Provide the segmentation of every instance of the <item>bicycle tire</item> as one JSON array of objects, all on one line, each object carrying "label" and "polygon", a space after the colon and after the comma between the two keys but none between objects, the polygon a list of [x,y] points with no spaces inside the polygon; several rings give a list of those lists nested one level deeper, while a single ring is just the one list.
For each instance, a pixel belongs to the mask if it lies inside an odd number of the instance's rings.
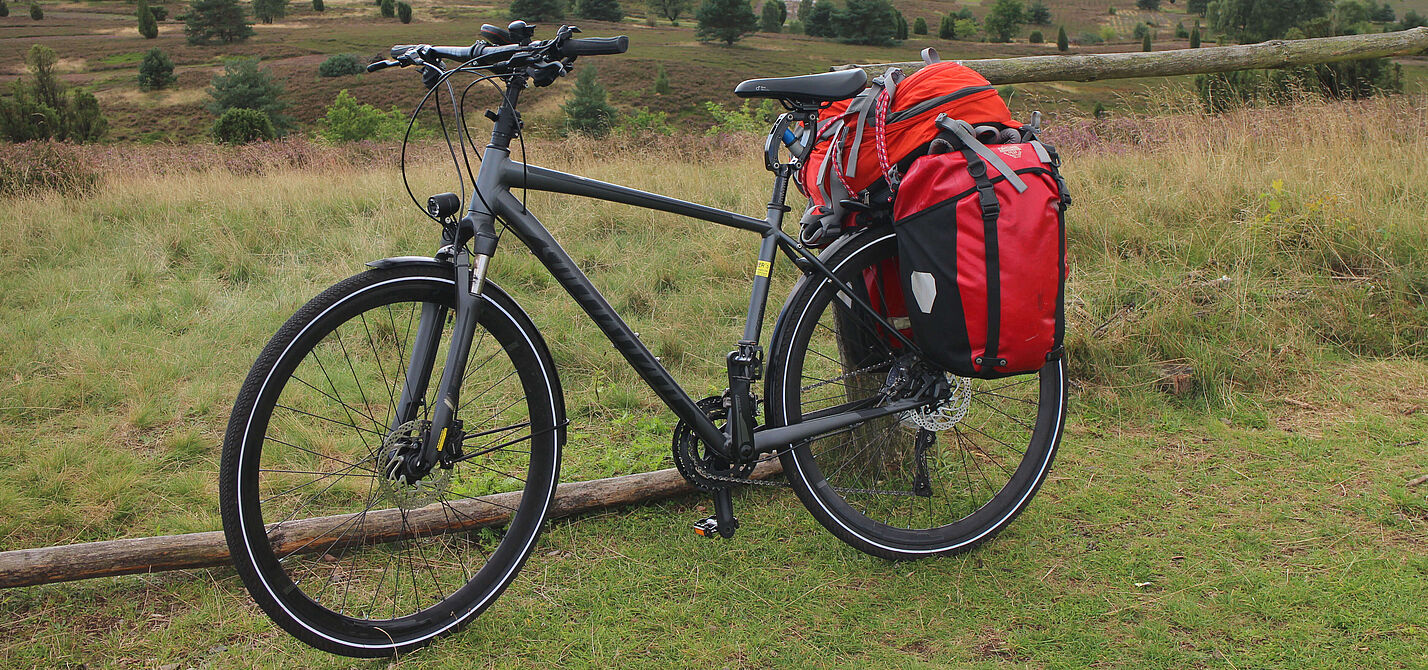
[{"label": "bicycle tire", "polygon": [[[554,497],[564,437],[564,405],[551,356],[535,327],[510,297],[488,282],[460,400],[465,421],[466,455],[491,449],[423,479],[424,488],[395,483],[379,475],[383,456],[390,451],[392,414],[423,305],[447,308],[433,377],[439,377],[454,305],[453,272],[436,266],[415,264],[364,272],[336,284],[300,308],[266,345],[240,390],[227,430],[220,468],[220,496],[225,535],[235,567],[255,601],[281,627],[312,647],[350,657],[382,657],[405,653],[462,628],[493,603],[515,577],[534,547]],[[432,378],[421,412],[427,413],[439,384]],[[482,524],[494,515],[510,517],[500,528]],[[306,519],[309,541],[292,540]]]},{"label": "bicycle tire", "polygon": [[[902,560],[970,550],[1003,530],[1029,503],[1050,469],[1060,437],[1067,403],[1063,363],[1054,360],[1036,374],[989,381],[947,377],[964,392],[945,403],[947,420],[962,415],[937,434],[937,442],[917,456],[918,425],[906,414],[879,418],[842,432],[801,442],[780,453],[785,474],[805,507],[832,534],[861,551],[884,558]],[[766,390],[770,426],[791,425],[819,409],[870,397],[881,387],[898,353],[893,342],[868,316],[859,315],[826,277],[810,274],[801,279],[791,292],[773,336]],[[866,300],[863,271],[896,256],[896,239],[891,229],[870,230],[833,244],[820,259]]]}]

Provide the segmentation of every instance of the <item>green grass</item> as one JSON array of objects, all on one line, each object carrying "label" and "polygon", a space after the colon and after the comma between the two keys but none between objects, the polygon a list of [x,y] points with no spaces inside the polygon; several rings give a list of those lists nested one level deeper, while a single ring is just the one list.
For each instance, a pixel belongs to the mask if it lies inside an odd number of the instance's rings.
[{"label": "green grass", "polygon": [[[1004,535],[969,555],[901,565],[866,558],[822,532],[787,492],[752,491],[737,500],[743,527],[734,542],[699,542],[687,528],[706,502],[695,497],[553,524],[515,586],[467,631],[399,663],[398,667],[671,667],[944,667],[961,665],[1059,667],[1423,667],[1428,490],[1404,482],[1428,470],[1422,438],[1428,430],[1428,266],[1422,262],[1428,205],[1424,99],[1416,97],[1060,126],[1072,194],[1068,339],[1075,391],[1062,453],[1042,493]],[[265,340],[302,301],[373,258],[431,251],[436,232],[407,208],[393,170],[327,163],[255,176],[219,170],[155,176],[107,173],[91,194],[40,193],[0,200],[0,424],[0,550],[218,528],[215,475],[220,435],[240,380]],[[266,622],[226,568],[89,581],[0,592],[0,666],[374,667],[311,653]],[[695,396],[722,389],[723,354],[738,336],[757,242],[750,235],[615,205],[531,193],[530,205]],[[666,467],[671,417],[526,251],[504,244],[492,272],[533,314],[559,362],[572,421],[565,480]],[[721,139],[534,142],[532,161],[754,214],[764,210],[766,182],[754,137],[739,151]],[[1194,382],[1180,397],[1155,390],[1165,365],[1190,366]],[[417,194],[449,189],[438,162],[414,173]],[[774,304],[788,291],[789,266],[780,262]]]}]

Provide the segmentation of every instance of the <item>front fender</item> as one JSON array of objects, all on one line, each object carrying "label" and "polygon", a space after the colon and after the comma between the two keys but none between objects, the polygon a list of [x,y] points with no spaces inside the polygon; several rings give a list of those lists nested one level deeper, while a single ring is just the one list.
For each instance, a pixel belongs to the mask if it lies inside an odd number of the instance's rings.
[{"label": "front fender", "polygon": [[369,261],[366,266],[378,269],[383,269],[404,266],[423,266],[444,269],[454,271],[454,263],[424,256],[399,256]]}]

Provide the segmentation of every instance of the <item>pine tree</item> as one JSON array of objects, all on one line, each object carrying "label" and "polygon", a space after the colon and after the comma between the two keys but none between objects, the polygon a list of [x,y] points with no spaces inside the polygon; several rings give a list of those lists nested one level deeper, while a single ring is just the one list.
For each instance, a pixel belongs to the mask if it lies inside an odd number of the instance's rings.
[{"label": "pine tree", "polygon": [[1197,20],[1190,34],[1189,40],[1190,48],[1199,48],[1201,44],[1201,30],[1199,21]]},{"label": "pine tree", "polygon": [[991,42],[1009,42],[1018,31],[1023,19],[1023,9],[1020,0],[997,0],[985,18],[984,25]]},{"label": "pine tree", "polygon": [[86,142],[99,140],[107,130],[107,123],[94,96],[84,91],[70,90],[54,71],[59,58],[55,51],[46,46],[37,44],[31,47],[24,59],[31,76],[29,79],[21,78],[11,84],[11,96],[0,98],[0,137],[15,142],[50,139]]},{"label": "pine tree", "polygon": [[618,0],[577,0],[577,15],[583,18],[602,21],[617,22],[623,20],[624,12]]},{"label": "pine tree", "polygon": [[597,73],[595,67],[587,65],[579,71],[572,97],[561,108],[565,116],[566,131],[600,137],[605,137],[614,125],[616,112],[607,102],[606,91],[596,80]]},{"label": "pine tree", "polygon": [[1144,35],[1142,41],[1142,52],[1150,52],[1154,49],[1152,47],[1151,36],[1148,30]]},{"label": "pine tree", "polygon": [[813,12],[815,0],[800,0],[799,7],[796,18],[801,22],[805,24]]},{"label": "pine tree", "polygon": [[562,0],[511,0],[509,18],[540,22],[551,22],[563,20],[565,4]]},{"label": "pine tree", "polygon": [[321,12],[325,11],[325,8],[323,0],[312,0],[312,4],[313,10],[317,12]]},{"label": "pine tree", "polygon": [[273,79],[271,72],[265,68],[259,68],[259,58],[237,58],[226,61],[224,73],[213,78],[208,92],[212,99],[204,107],[218,117],[231,108],[253,109],[266,114],[280,136],[293,127],[293,119],[281,112],[290,105],[284,98],[285,90],[281,84]]},{"label": "pine tree", "polygon": [[946,40],[952,40],[956,38],[955,25],[955,20],[953,16],[949,15],[941,17],[939,27],[938,38]]},{"label": "pine tree", "polygon": [[32,2],[29,8],[29,13],[32,20],[42,20],[44,16],[44,12],[38,3]]},{"label": "pine tree", "polygon": [[157,37],[158,33],[158,25],[148,4],[147,0],[139,0],[136,11],[138,23],[138,31],[145,39],[153,39]]},{"label": "pine tree", "polygon": [[928,25],[926,21],[923,17],[917,17],[914,22],[912,32],[918,35],[928,35]]},{"label": "pine tree", "polygon": [[245,40],[254,33],[248,20],[244,8],[237,0],[194,0],[189,10],[182,18],[185,22],[185,32],[188,43],[198,45],[220,42],[225,44]]},{"label": "pine tree", "polygon": [[379,5],[379,13],[384,18],[393,18],[395,15],[395,3],[391,0],[380,0]]},{"label": "pine tree", "polygon": [[1051,22],[1051,13],[1048,7],[1039,0],[1035,0],[1027,7],[1025,17],[1027,23],[1035,25],[1049,25]]},{"label": "pine tree", "polygon": [[173,73],[174,69],[174,64],[171,58],[160,49],[156,47],[146,53],[139,67],[138,82],[140,89],[145,91],[161,89],[175,82],[176,78]]},{"label": "pine tree", "polygon": [[804,22],[804,31],[807,35],[817,37],[832,37],[836,35],[833,23],[836,8],[831,0],[816,0],[808,16]]},{"label": "pine tree", "polygon": [[670,93],[670,84],[666,69],[661,63],[657,68],[656,76],[654,82],[654,90],[657,95],[666,95]]},{"label": "pine tree", "polygon": [[288,0],[254,0],[253,4],[254,10],[254,16],[264,24],[271,24],[276,19],[280,19],[286,16],[288,5]]},{"label": "pine tree", "polygon": [[721,41],[731,46],[746,34],[754,32],[758,26],[758,20],[751,8],[749,0],[704,0],[696,14],[697,23],[696,38],[702,42]]},{"label": "pine tree", "polygon": [[1057,45],[1058,51],[1065,52],[1069,49],[1069,41],[1064,25],[1059,28],[1057,39]]},{"label": "pine tree", "polygon": [[7,17],[9,16],[9,9],[8,5],[5,0],[0,0],[0,18]]},{"label": "pine tree", "polygon": [[909,26],[905,18],[900,11],[893,10],[895,11],[896,24],[896,31],[895,40],[906,40],[909,36]]},{"label": "pine tree", "polygon": [[652,15],[662,16],[670,21],[672,25],[678,25],[677,21],[680,15],[688,9],[688,0],[647,0],[647,7]]},{"label": "pine tree", "polygon": [[781,4],[780,0],[766,0],[762,7],[760,15],[760,32],[777,33],[781,32],[782,27],[782,23],[779,18],[779,12],[778,8]]},{"label": "pine tree", "polygon": [[408,24],[412,22],[412,9],[411,5],[403,1],[398,1],[396,4],[397,15],[401,23]]},{"label": "pine tree", "polygon": [[835,14],[835,23],[838,36],[845,41],[856,44],[881,45],[896,39],[899,32],[898,27],[897,12],[888,0],[847,0],[844,10]]}]

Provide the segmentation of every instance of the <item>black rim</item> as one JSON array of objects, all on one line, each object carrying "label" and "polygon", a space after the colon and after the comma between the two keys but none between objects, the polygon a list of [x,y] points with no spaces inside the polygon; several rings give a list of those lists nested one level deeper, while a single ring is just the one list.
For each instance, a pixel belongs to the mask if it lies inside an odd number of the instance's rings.
[{"label": "black rim", "polygon": [[[1027,500],[1046,473],[1059,424],[1062,383],[1059,363],[1050,364],[1038,374],[991,380],[953,380],[969,387],[950,407],[952,416],[966,412],[946,429],[934,431],[936,442],[918,453],[918,426],[908,418],[890,416],[800,445],[793,451],[796,472],[824,510],[849,532],[907,549],[944,549],[980,539],[980,535],[1005,523]],[[791,318],[799,319],[791,336],[790,359],[784,364],[782,397],[788,424],[826,407],[875,397],[900,350],[875,323],[843,305],[824,281],[822,289]],[[837,273],[867,297],[861,270],[892,256],[897,248],[891,236],[858,249]]]},{"label": "black rim", "polygon": [[[245,536],[264,589],[299,622],[319,629],[307,633],[336,642],[373,643],[388,647],[420,640],[485,606],[514,575],[537,534],[555,479],[554,414],[548,402],[550,383],[542,378],[543,366],[523,334],[489,300],[469,357],[459,415],[465,420],[467,461],[459,463],[434,485],[408,488],[379,476],[381,458],[423,303],[450,305],[451,284],[429,281],[400,282],[367,290],[362,297],[339,302],[296,338],[266,378],[274,380],[257,399],[242,459],[239,502],[245,514]],[[454,532],[422,531],[455,524],[474,525],[491,512],[513,516],[509,525]],[[317,542],[282,542],[285,524],[321,529]],[[381,526],[407,538],[383,544],[357,541]],[[433,379],[420,415],[428,414],[437,385]],[[256,516],[270,525],[266,533],[249,520]],[[436,360],[445,360],[444,344]]]}]

